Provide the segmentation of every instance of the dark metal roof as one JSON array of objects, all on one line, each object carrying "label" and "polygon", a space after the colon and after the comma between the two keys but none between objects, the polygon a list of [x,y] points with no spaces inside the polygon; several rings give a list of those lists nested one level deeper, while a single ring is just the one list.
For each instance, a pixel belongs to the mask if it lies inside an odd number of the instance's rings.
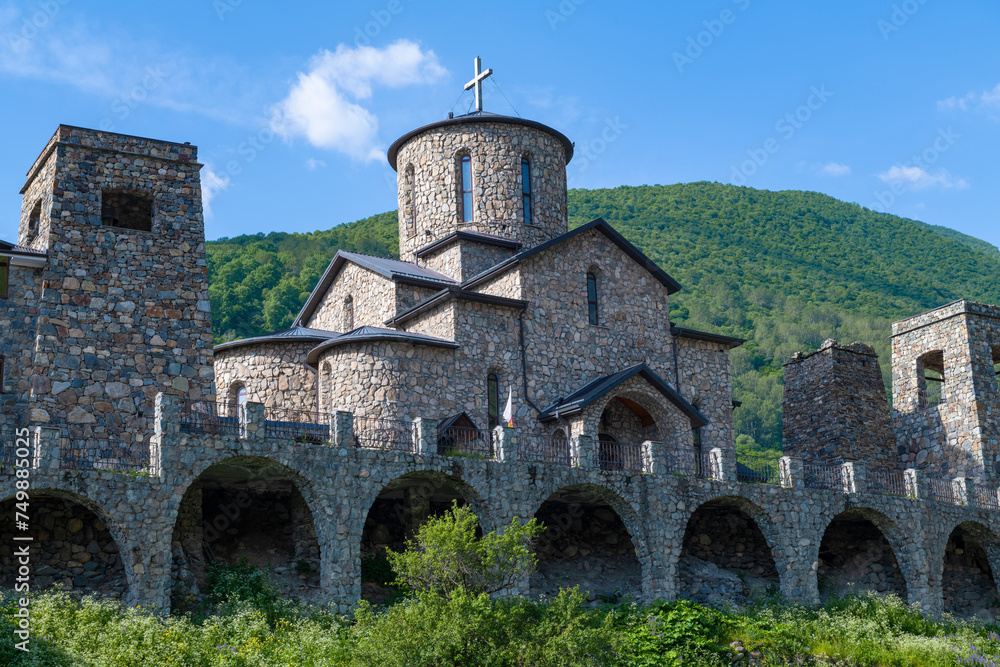
[{"label": "dark metal roof", "polygon": [[397,155],[400,148],[412,138],[429,130],[455,125],[490,122],[524,126],[533,128],[549,134],[562,144],[566,153],[566,164],[570,162],[573,156],[574,145],[566,136],[554,129],[539,122],[490,112],[480,111],[435,122],[422,126],[403,135],[390,146],[387,152],[387,158],[393,169],[397,169]]},{"label": "dark metal roof", "polygon": [[439,435],[443,435],[448,429],[454,426],[464,417],[472,426],[467,428],[477,429],[475,422],[470,418],[466,412],[461,412],[454,415],[439,420],[437,428]]},{"label": "dark metal roof", "polygon": [[0,241],[0,254],[7,255],[13,255],[33,257],[46,257],[48,252],[35,250],[24,246],[17,245],[13,243],[1,240]]},{"label": "dark metal roof", "polygon": [[296,343],[326,340],[341,335],[337,332],[314,329],[299,326],[295,326],[291,328],[270,334],[223,343],[215,346],[212,351],[217,352],[238,347],[255,344],[277,342]]},{"label": "dark metal roof", "polygon": [[693,406],[668,385],[650,368],[644,363],[640,363],[617,373],[595,379],[574,392],[541,411],[538,417],[543,422],[555,420],[557,415],[562,416],[578,413],[600,398],[613,390],[629,379],[637,375],[641,376],[678,408],[689,418],[692,428],[702,427],[708,424],[707,419]]},{"label": "dark metal roof", "polygon": [[330,339],[325,341],[309,352],[306,360],[308,364],[315,366],[321,353],[329,348],[348,343],[384,341],[426,345],[428,346],[455,349],[460,345],[453,341],[427,335],[368,326],[363,326],[346,333],[340,334]]},{"label": "dark metal roof", "polygon": [[529,302],[521,300],[464,290],[454,287],[449,287],[431,296],[425,300],[406,310],[385,322],[386,326],[399,326],[411,320],[422,313],[434,308],[442,303],[457,299],[485,303],[493,305],[513,308],[519,310],[526,308]]},{"label": "dark metal roof", "polygon": [[543,252],[576,236],[591,230],[596,230],[604,234],[624,252],[648,271],[667,288],[669,295],[681,290],[681,285],[600,217],[588,223],[539,245],[521,252],[462,283],[461,288],[469,289],[505,272],[531,256]]},{"label": "dark metal roof", "polygon": [[450,285],[457,285],[456,281],[438,272],[408,262],[343,251],[341,249],[334,257],[295,319],[296,325],[302,325],[313,314],[338,273],[345,263],[350,262],[357,264],[396,282],[435,289]]},{"label": "dark metal roof", "polygon": [[507,238],[474,231],[461,230],[454,232],[423,246],[415,251],[416,257],[421,257],[434,251],[448,246],[459,240],[466,240],[513,250],[519,250],[522,245],[519,241]]},{"label": "dark metal roof", "polygon": [[671,329],[671,334],[678,337],[720,344],[728,346],[730,349],[738,347],[745,343],[746,339],[731,337],[719,334],[698,331],[692,329],[673,326]]}]

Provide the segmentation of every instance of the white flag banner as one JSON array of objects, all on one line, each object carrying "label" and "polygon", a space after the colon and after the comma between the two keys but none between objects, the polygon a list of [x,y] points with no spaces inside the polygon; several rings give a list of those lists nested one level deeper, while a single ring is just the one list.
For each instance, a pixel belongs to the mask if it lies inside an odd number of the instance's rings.
[{"label": "white flag banner", "polygon": [[507,403],[503,413],[503,417],[508,427],[514,427],[514,413],[512,399],[512,386],[509,389],[509,394]]}]

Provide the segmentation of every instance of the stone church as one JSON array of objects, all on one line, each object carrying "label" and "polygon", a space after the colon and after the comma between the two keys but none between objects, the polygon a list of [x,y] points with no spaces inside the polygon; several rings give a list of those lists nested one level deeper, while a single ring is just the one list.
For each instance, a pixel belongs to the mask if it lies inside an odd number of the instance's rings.
[{"label": "stone church", "polygon": [[596,600],[689,598],[716,603],[773,591],[806,603],[858,588],[894,593],[926,609],[992,616],[1000,609],[995,573],[1000,565],[1000,397],[994,372],[1000,362],[1000,308],[961,300],[893,325],[893,408],[888,405],[876,354],[868,345],[827,343],[785,364],[784,457],[777,463],[736,459],[729,354],[743,340],[672,325],[667,304],[682,286],[602,219],[569,229],[566,176],[574,145],[561,132],[532,120],[478,111],[425,124],[393,142],[387,156],[399,179],[399,259],[338,252],[288,330],[213,346],[199,164],[196,146],[61,125],[26,173],[17,243],[0,243],[0,573],[0,584],[11,586],[17,567],[11,549],[17,468],[31,469],[33,585],[107,594],[162,610],[187,608],[202,596],[207,564],[246,556],[266,569],[287,594],[350,608],[359,598],[384,599],[388,582],[376,574],[386,549],[399,549],[425,519],[457,502],[473,507],[484,531],[536,516],[547,528],[535,546],[538,571],[517,585],[517,592],[545,595],[578,584]]}]

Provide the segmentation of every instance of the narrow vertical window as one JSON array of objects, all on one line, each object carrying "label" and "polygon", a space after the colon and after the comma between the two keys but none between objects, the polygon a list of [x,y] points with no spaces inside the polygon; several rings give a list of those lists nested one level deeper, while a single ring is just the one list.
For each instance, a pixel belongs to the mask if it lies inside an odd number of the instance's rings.
[{"label": "narrow vertical window", "polygon": [[706,475],[703,469],[702,448],[702,427],[697,427],[693,429],[693,440],[697,475],[700,476]]},{"label": "narrow vertical window", "polygon": [[472,176],[471,157],[467,155],[461,158],[461,176],[462,198],[462,222],[473,222],[473,193]]},{"label": "narrow vertical window", "polygon": [[410,234],[415,234],[417,230],[416,215],[415,186],[415,170],[411,164],[407,170],[406,178],[407,198],[408,196],[407,207],[407,221],[409,226]]},{"label": "narrow vertical window", "polygon": [[247,391],[245,386],[241,386],[238,390],[236,394],[236,406],[239,411],[243,410],[247,402]]},{"label": "narrow vertical window", "polygon": [[521,163],[522,191],[522,203],[524,215],[524,223],[528,225],[532,224],[532,208],[530,163],[527,157],[523,157]]},{"label": "narrow vertical window", "polygon": [[499,383],[497,374],[493,373],[489,373],[487,378],[488,410],[488,425],[490,430],[500,424],[499,415]]},{"label": "narrow vertical window", "polygon": [[598,325],[598,306],[597,283],[597,276],[592,272],[587,272],[587,290],[589,321],[593,325]]},{"label": "narrow vertical window", "polygon": [[0,298],[4,298],[8,297],[9,273],[9,258],[5,257],[0,257]]},{"label": "narrow vertical window", "polygon": [[353,297],[348,296],[344,303],[344,332],[352,331],[354,328],[354,318]]}]

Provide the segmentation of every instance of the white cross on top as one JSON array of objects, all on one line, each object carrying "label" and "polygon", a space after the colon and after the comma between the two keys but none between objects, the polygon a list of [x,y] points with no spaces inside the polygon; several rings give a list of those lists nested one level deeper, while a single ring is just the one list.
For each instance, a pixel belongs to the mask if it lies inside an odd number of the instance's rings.
[{"label": "white cross on top", "polygon": [[478,55],[474,60],[475,68],[475,77],[465,85],[464,89],[469,90],[475,87],[476,109],[480,113],[483,109],[482,88],[481,83],[492,74],[492,69],[487,69],[484,73],[481,69],[481,59]]}]

